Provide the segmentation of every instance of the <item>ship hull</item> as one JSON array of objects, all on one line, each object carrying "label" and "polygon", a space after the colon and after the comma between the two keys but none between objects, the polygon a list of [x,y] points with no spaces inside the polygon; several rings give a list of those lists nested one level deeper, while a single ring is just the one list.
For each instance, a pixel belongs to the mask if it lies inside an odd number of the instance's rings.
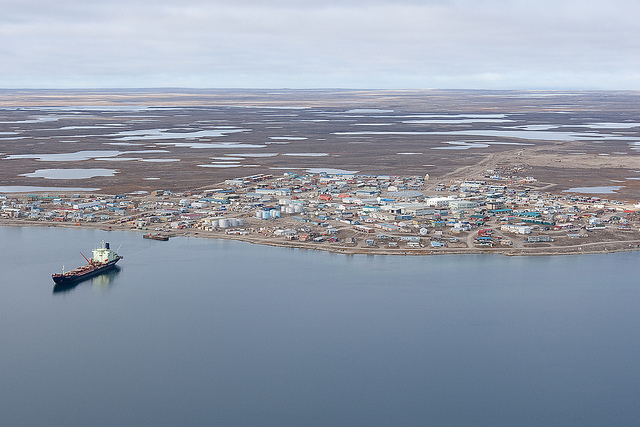
[{"label": "ship hull", "polygon": [[64,274],[53,274],[52,277],[55,285],[65,285],[79,282],[101,274],[107,272],[115,267],[120,258],[116,259],[103,265],[96,266],[90,269],[86,269],[83,271],[75,273],[74,270]]}]

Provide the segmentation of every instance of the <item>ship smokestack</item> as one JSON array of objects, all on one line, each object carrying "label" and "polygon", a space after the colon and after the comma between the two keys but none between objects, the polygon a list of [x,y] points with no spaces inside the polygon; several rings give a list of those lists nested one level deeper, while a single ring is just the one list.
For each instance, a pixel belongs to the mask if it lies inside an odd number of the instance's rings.
[{"label": "ship smokestack", "polygon": [[105,247],[106,249],[110,249],[110,247],[109,243],[105,243]]}]

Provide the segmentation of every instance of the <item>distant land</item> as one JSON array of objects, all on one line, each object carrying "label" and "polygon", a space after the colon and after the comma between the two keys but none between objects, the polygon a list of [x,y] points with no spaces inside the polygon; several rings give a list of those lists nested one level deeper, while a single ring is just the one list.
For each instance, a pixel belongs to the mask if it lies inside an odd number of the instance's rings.
[{"label": "distant land", "polygon": [[154,190],[189,191],[231,178],[261,173],[301,172],[323,168],[368,174],[405,175],[430,175],[432,179],[470,179],[489,169],[517,166],[556,193],[578,187],[616,188],[608,197],[623,200],[640,200],[640,128],[639,91],[530,91],[436,90],[271,90],[112,89],[106,90],[0,90],[0,186],[96,188],[107,194]]}]

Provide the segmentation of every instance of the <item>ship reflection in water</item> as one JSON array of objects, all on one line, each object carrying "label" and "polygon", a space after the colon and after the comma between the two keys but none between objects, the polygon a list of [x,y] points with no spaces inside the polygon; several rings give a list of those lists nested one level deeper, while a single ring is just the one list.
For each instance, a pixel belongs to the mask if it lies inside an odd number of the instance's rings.
[{"label": "ship reflection in water", "polygon": [[66,283],[55,284],[53,288],[53,294],[60,294],[69,292],[81,284],[90,282],[95,288],[105,290],[111,287],[115,279],[119,274],[122,269],[116,265],[112,269],[102,274],[88,278],[84,280]]}]

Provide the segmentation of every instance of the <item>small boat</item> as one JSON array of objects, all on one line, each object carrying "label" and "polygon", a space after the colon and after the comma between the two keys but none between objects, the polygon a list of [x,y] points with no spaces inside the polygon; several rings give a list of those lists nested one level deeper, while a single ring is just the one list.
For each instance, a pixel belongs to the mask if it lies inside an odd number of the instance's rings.
[{"label": "small boat", "polygon": [[148,239],[150,239],[162,241],[167,241],[169,240],[169,236],[158,234],[160,233],[148,233],[143,235],[143,238]]},{"label": "small boat", "polygon": [[56,285],[78,282],[103,273],[113,269],[118,261],[123,258],[114,251],[110,249],[109,243],[102,242],[101,247],[93,250],[93,257],[89,260],[81,253],[87,264],[64,273],[64,267],[62,273],[56,273],[52,274],[52,278]]}]

